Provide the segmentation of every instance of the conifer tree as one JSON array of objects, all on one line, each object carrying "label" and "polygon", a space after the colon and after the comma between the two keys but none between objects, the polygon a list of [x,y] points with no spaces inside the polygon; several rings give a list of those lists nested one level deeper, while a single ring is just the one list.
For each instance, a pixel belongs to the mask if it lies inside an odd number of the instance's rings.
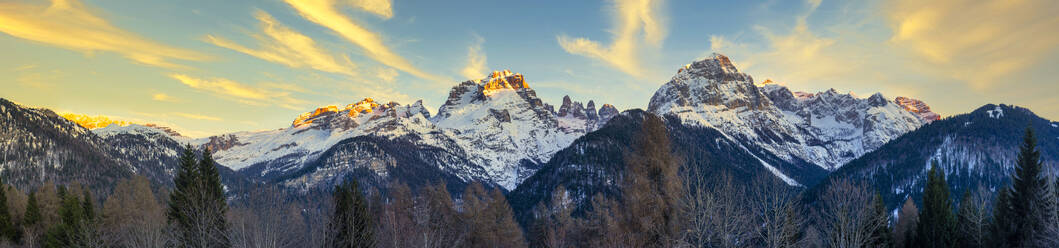
[{"label": "conifer tree", "polygon": [[41,216],[39,204],[36,198],[36,192],[30,192],[27,202],[26,208],[25,215],[23,219],[24,223],[23,222],[24,226],[28,226],[35,225],[40,222]]},{"label": "conifer tree", "polygon": [[626,170],[625,181],[622,185],[623,206],[630,215],[624,222],[629,236],[630,246],[639,247],[666,247],[679,238],[681,226],[679,201],[683,192],[683,183],[678,174],[681,162],[672,152],[665,124],[657,115],[647,115],[643,122],[641,131],[636,138],[637,143],[633,152],[625,154]]},{"label": "conifer tree", "polygon": [[938,171],[938,166],[936,162],[932,162],[932,166],[928,173],[927,180],[923,195],[923,209],[919,214],[916,239],[916,247],[951,247],[955,245],[955,239],[954,234],[956,220],[953,210],[953,206],[950,196],[949,187],[945,179],[944,172]]},{"label": "conifer tree", "polygon": [[918,210],[911,198],[906,198],[905,202],[901,207],[895,227],[894,235],[895,247],[901,248],[914,247],[915,230],[918,220]]},{"label": "conifer tree", "polygon": [[60,223],[49,228],[44,237],[43,247],[76,247],[83,246],[81,242],[83,240],[81,236],[84,232],[85,224],[82,203],[75,193],[62,186],[59,191],[61,194],[61,204],[59,209]]},{"label": "conifer tree", "polygon": [[227,208],[218,172],[208,149],[204,149],[202,159],[196,163],[194,149],[188,144],[179,159],[179,166],[177,174],[174,180],[175,188],[171,194],[167,214],[168,222],[174,226],[174,246],[183,247],[231,247],[227,232],[226,212]]},{"label": "conifer tree", "polygon": [[211,231],[210,235],[213,239],[214,244],[210,247],[231,247],[228,232],[227,214],[228,206],[224,194],[224,190],[216,164],[209,148],[204,148],[198,164],[201,183],[204,196],[202,200],[204,205],[207,221]]},{"label": "conifer tree", "polygon": [[1004,190],[998,195],[996,220],[994,224],[996,229],[994,243],[999,246],[1014,247],[1050,245],[1041,242],[1048,242],[1053,234],[1046,231],[1050,230],[1057,213],[1055,195],[1052,191],[1053,187],[1043,175],[1043,168],[1040,158],[1040,151],[1036,148],[1037,143],[1032,128],[1027,128],[1017,159],[1016,166],[1011,179],[1012,185]]},{"label": "conifer tree", "polygon": [[366,248],[375,246],[372,218],[369,214],[367,203],[363,194],[360,190],[356,181],[351,178],[342,185],[336,187],[333,198],[334,204],[334,211],[331,217],[329,229],[325,240],[327,247],[340,248]]},{"label": "conifer tree", "polygon": [[871,226],[875,227],[875,229],[872,233],[873,247],[893,247],[893,235],[889,227],[889,216],[886,210],[885,203],[880,193],[876,192],[872,200],[873,216],[875,224]]},{"label": "conifer tree", "polygon": [[93,221],[95,218],[95,212],[93,204],[93,199],[89,190],[85,190],[83,194],[83,200],[81,205],[83,214],[84,214],[84,219],[88,221]]},{"label": "conifer tree", "polygon": [[1014,247],[1013,244],[1017,243],[1016,234],[1018,230],[1017,219],[1012,210],[1012,204],[1010,192],[1007,188],[1003,188],[998,191],[994,207],[993,220],[990,227],[991,235],[989,242],[990,246],[995,247]]},{"label": "conifer tree", "polygon": [[6,186],[0,178],[0,241],[5,239],[13,242],[17,242],[17,231],[12,220],[12,217],[10,213],[6,193],[4,189]]},{"label": "conifer tree", "polygon": [[513,211],[503,194],[500,190],[494,188],[490,195],[490,202],[486,210],[489,216],[490,221],[493,223],[491,231],[496,238],[492,245],[482,246],[485,247],[509,247],[513,248],[526,247],[525,239],[521,228],[515,220]]},{"label": "conifer tree", "polygon": [[40,225],[42,216],[41,217],[40,207],[35,192],[30,192],[27,201],[27,203],[23,218],[22,228],[23,236],[23,244],[30,246],[36,244],[37,236],[41,233],[39,225]]}]

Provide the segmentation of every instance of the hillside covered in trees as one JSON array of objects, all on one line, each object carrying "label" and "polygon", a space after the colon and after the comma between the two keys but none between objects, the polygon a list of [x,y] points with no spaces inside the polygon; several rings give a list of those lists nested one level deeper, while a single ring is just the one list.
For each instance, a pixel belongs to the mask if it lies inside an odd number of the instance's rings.
[{"label": "hillside covered in trees", "polygon": [[393,182],[384,189],[362,188],[352,177],[331,191],[311,192],[309,197],[292,197],[281,189],[262,186],[246,193],[228,194],[209,150],[196,151],[189,145],[179,157],[173,187],[152,184],[146,177],[136,176],[119,181],[107,195],[95,195],[78,183],[59,185],[51,183],[29,190],[5,185],[0,193],[0,238],[5,246],[26,247],[1055,247],[1059,242],[1059,183],[1045,172],[1033,128],[1025,129],[1023,142],[1017,147],[1015,167],[1006,186],[992,190],[981,187],[963,192],[959,198],[951,197],[951,183],[936,165],[929,168],[920,199],[905,198],[896,213],[889,212],[879,190],[864,182],[846,178],[832,178],[813,200],[807,200],[800,189],[766,176],[743,181],[727,173],[686,166],[688,160],[675,151],[663,119],[645,114],[629,145],[636,147],[623,154],[623,169],[613,194],[595,193],[583,210],[577,210],[569,190],[559,184],[545,200],[537,202],[520,225],[504,191],[474,183],[464,188],[462,193],[452,194],[443,181],[414,190],[402,182]]}]

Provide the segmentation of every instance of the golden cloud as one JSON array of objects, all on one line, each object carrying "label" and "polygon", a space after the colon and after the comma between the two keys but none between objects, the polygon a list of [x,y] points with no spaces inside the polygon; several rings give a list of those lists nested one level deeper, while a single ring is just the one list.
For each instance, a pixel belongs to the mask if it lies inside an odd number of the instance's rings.
[{"label": "golden cloud", "polygon": [[[380,35],[365,28],[353,21],[338,10],[335,0],[285,0],[289,5],[299,12],[301,16],[310,21],[335,31],[337,34],[363,49],[368,57],[378,62],[421,78],[442,81],[442,78],[422,71],[409,63],[406,59],[392,51],[383,41]],[[357,4],[372,3],[378,1],[354,1],[350,4]],[[361,6],[361,10],[370,8]]]},{"label": "golden cloud", "polygon": [[392,4],[391,0],[351,0],[347,3],[352,6],[373,14],[375,14],[385,19],[389,19],[393,17]]},{"label": "golden cloud", "polygon": [[164,93],[154,93],[156,94],[152,94],[152,99],[156,101],[169,102],[176,102],[176,99]]},{"label": "golden cloud", "polygon": [[43,43],[67,49],[89,53],[97,51],[114,52],[140,64],[170,68],[183,68],[169,60],[203,61],[209,57],[193,51],[173,47],[158,43],[116,27],[97,15],[78,0],[53,0],[47,5],[34,3],[12,2],[0,3],[0,31],[19,38]]},{"label": "golden cloud", "polygon": [[583,38],[572,38],[562,35],[557,37],[558,42],[563,49],[569,53],[600,60],[628,74],[639,77],[643,76],[643,72],[639,63],[640,59],[638,55],[641,39],[652,45],[658,46],[666,36],[666,31],[659,15],[661,1],[643,0],[615,0],[613,8],[615,13],[615,30],[612,31],[614,35],[612,43],[608,48],[598,42]]},{"label": "golden cloud", "polygon": [[376,69],[376,77],[383,81],[384,82],[391,83],[395,81],[396,81],[397,76],[399,76],[399,72],[396,70],[392,68],[384,67],[380,67]]},{"label": "golden cloud", "polygon": [[484,38],[475,35],[475,41],[468,48],[467,63],[460,73],[465,79],[479,79],[483,78],[488,70],[487,65],[487,59],[486,55],[482,50],[482,45],[484,42]]},{"label": "golden cloud", "polygon": [[257,11],[254,16],[260,21],[264,35],[254,35],[258,42],[260,49],[253,49],[213,35],[208,35],[204,38],[206,42],[252,56],[267,61],[284,65],[295,68],[311,68],[320,71],[355,76],[356,67],[347,57],[335,58],[329,54],[333,53],[320,48],[312,38],[284,26],[264,11]]},{"label": "golden cloud", "polygon": [[222,119],[218,117],[203,115],[187,113],[177,112],[172,113],[172,114],[180,117],[197,120],[198,120],[221,121]]},{"label": "golden cloud", "polygon": [[885,14],[894,31],[891,42],[897,46],[909,50],[926,59],[948,76],[968,82],[980,89],[998,82],[1001,77],[1020,71],[1036,63],[1059,46],[1059,17],[1055,11],[1059,9],[1059,1],[1048,0],[997,1],[945,0],[929,1],[895,0]]},{"label": "golden cloud", "polygon": [[208,79],[196,78],[181,74],[171,74],[170,77],[191,88],[207,92],[224,97],[229,97],[234,101],[249,105],[261,106],[268,105],[274,105],[290,109],[299,110],[299,105],[305,105],[306,101],[292,97],[290,92],[276,90],[269,88],[259,88],[246,85],[224,78],[214,78]]}]

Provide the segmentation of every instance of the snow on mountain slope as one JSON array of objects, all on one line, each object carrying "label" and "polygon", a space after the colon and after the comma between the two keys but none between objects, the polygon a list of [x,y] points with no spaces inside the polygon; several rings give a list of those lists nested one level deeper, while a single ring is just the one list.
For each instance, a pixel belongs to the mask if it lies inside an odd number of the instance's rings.
[{"label": "snow on mountain slope", "polygon": [[[429,114],[422,106],[421,101],[407,106],[392,102],[378,105],[372,98],[368,98],[340,109],[334,106],[325,107],[300,116],[292,123],[292,127],[275,130],[233,133],[196,140],[196,144],[204,145],[214,151],[214,157],[219,163],[236,170],[259,164],[268,164],[268,169],[261,171],[265,173],[280,170],[298,169],[305,163],[310,161],[322,152],[340,141],[357,136],[372,135],[393,138],[416,133],[426,138],[437,133],[432,123],[428,120]],[[429,143],[432,139],[422,139]]]},{"label": "snow on mountain slope", "polygon": [[587,106],[577,101],[572,101],[569,96],[564,96],[562,104],[556,114],[560,129],[569,132],[581,132],[586,133],[598,129],[613,117],[619,114],[618,110],[613,106],[609,104],[605,104],[597,111],[595,106],[595,102],[590,100],[587,104]]},{"label": "snow on mountain slope", "polygon": [[[1008,184],[1027,128],[1032,128],[1037,138],[1037,146],[1045,171],[1055,171],[1059,165],[1059,130],[1053,126],[1054,122],[1040,117],[1028,109],[1004,104],[987,104],[969,113],[956,115],[927,124],[892,141],[883,146],[856,159],[831,174],[830,178],[848,178],[869,183],[875,188],[880,190],[885,201],[893,209],[906,198],[920,199],[928,171],[935,162],[940,171],[944,173],[954,195],[959,195],[964,191],[982,186],[992,189]],[[821,190],[828,180],[816,188]],[[1003,117],[997,118],[1002,111]]]},{"label": "snow on mountain slope", "polygon": [[[472,156],[472,160],[482,165],[494,180],[500,185],[508,189],[512,189],[523,180],[534,173],[538,166],[546,161],[557,151],[565,147],[586,132],[575,128],[567,129],[560,128],[560,121],[536,95],[535,91],[526,83],[522,75],[505,70],[494,72],[486,78],[476,81],[467,81],[453,87],[446,102],[432,120],[441,128],[451,130],[458,143]],[[563,125],[584,125],[577,123],[572,123],[570,118],[564,118]]]},{"label": "snow on mountain slope", "polygon": [[832,170],[853,159],[880,146],[888,141],[923,125],[925,121],[877,93],[868,98],[859,98],[849,94],[841,94],[833,89],[815,94],[792,92],[786,87],[768,81],[759,87],[755,85],[751,76],[738,71],[728,58],[715,53],[711,58],[695,62],[680,69],[671,81],[662,86],[651,99],[648,110],[657,114],[678,116],[682,123],[716,128],[733,140],[741,142],[748,147],[757,147],[773,154],[789,162],[800,160],[811,162],[825,169]]},{"label": "snow on mountain slope", "polygon": [[[620,112],[611,105],[605,104],[597,110],[593,101],[586,106],[566,98],[558,113],[536,96],[522,75],[505,70],[494,72],[484,79],[463,82],[453,88],[448,99],[435,116],[431,116],[420,101],[410,105],[402,105],[392,102],[383,104],[370,98],[343,107],[333,106],[322,107],[298,116],[289,127],[275,130],[231,133],[193,140],[187,139],[180,141],[211,149],[218,163],[245,174],[280,180],[295,180],[309,184],[334,182],[357,169],[366,168],[381,176],[388,174],[389,167],[379,167],[377,162],[410,164],[408,170],[429,164],[455,178],[495,183],[510,190],[533,173],[557,151],[567,146],[575,139],[600,127]],[[141,126],[108,129],[102,133],[133,133],[149,131]],[[361,136],[383,137],[383,139],[362,139],[343,142]],[[399,154],[393,150],[411,148],[418,149]],[[370,156],[385,156],[392,159],[375,160]],[[408,176],[415,173],[404,171]]]}]

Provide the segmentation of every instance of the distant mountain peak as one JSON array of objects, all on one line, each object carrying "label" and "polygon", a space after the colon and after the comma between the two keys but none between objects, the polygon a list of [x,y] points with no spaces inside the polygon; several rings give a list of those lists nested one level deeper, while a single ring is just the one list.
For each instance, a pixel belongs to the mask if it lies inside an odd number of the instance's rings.
[{"label": "distant mountain peak", "polygon": [[790,163],[807,161],[829,170],[835,169],[851,159],[874,149],[904,133],[921,126],[923,121],[879,95],[863,99],[851,93],[842,93],[833,88],[817,93],[793,92],[785,86],[770,79],[756,85],[751,76],[738,71],[729,58],[718,53],[713,56],[684,66],[669,82],[661,86],[652,97],[647,111],[661,115],[673,115],[686,124],[715,128],[733,139],[743,143],[748,149],[761,150],[775,155]]},{"label": "distant mountain peak", "polygon": [[[292,127],[297,128],[311,126],[315,123],[339,121],[338,125],[347,129],[363,123],[364,121],[371,120],[380,115],[387,115],[395,117],[409,117],[420,113],[426,117],[430,115],[422,105],[422,100],[418,101],[412,105],[404,106],[396,102],[389,102],[381,105],[372,98],[369,97],[355,103],[349,104],[341,109],[334,105],[327,106],[318,108],[313,111],[304,113],[298,116],[292,123]],[[333,123],[327,123],[325,127],[334,127]]]},{"label": "distant mountain peak", "polygon": [[502,71],[493,71],[487,78],[483,79],[482,92],[485,95],[489,95],[494,92],[506,89],[530,89],[529,85],[526,82],[522,74],[518,73],[513,73],[507,69]]},{"label": "distant mountain peak", "polygon": [[932,111],[930,107],[927,104],[920,100],[906,97],[899,97],[901,96],[895,98],[894,102],[901,106],[906,110],[915,114],[927,122],[931,122],[936,121],[941,119],[940,115]]},{"label": "distant mountain peak", "polygon": [[135,123],[128,121],[120,120],[110,117],[102,115],[91,116],[82,114],[72,113],[59,113],[60,116],[77,124],[88,129],[94,129],[103,128],[109,126],[113,124],[121,126],[127,126]]},{"label": "distant mountain peak", "polygon": [[741,73],[737,69],[727,56],[718,53],[714,53],[709,57],[686,65],[682,68],[678,69],[677,73],[677,77],[683,76],[695,76],[719,79],[724,76],[729,76],[733,80],[722,80],[725,81],[753,81],[748,75]]}]

